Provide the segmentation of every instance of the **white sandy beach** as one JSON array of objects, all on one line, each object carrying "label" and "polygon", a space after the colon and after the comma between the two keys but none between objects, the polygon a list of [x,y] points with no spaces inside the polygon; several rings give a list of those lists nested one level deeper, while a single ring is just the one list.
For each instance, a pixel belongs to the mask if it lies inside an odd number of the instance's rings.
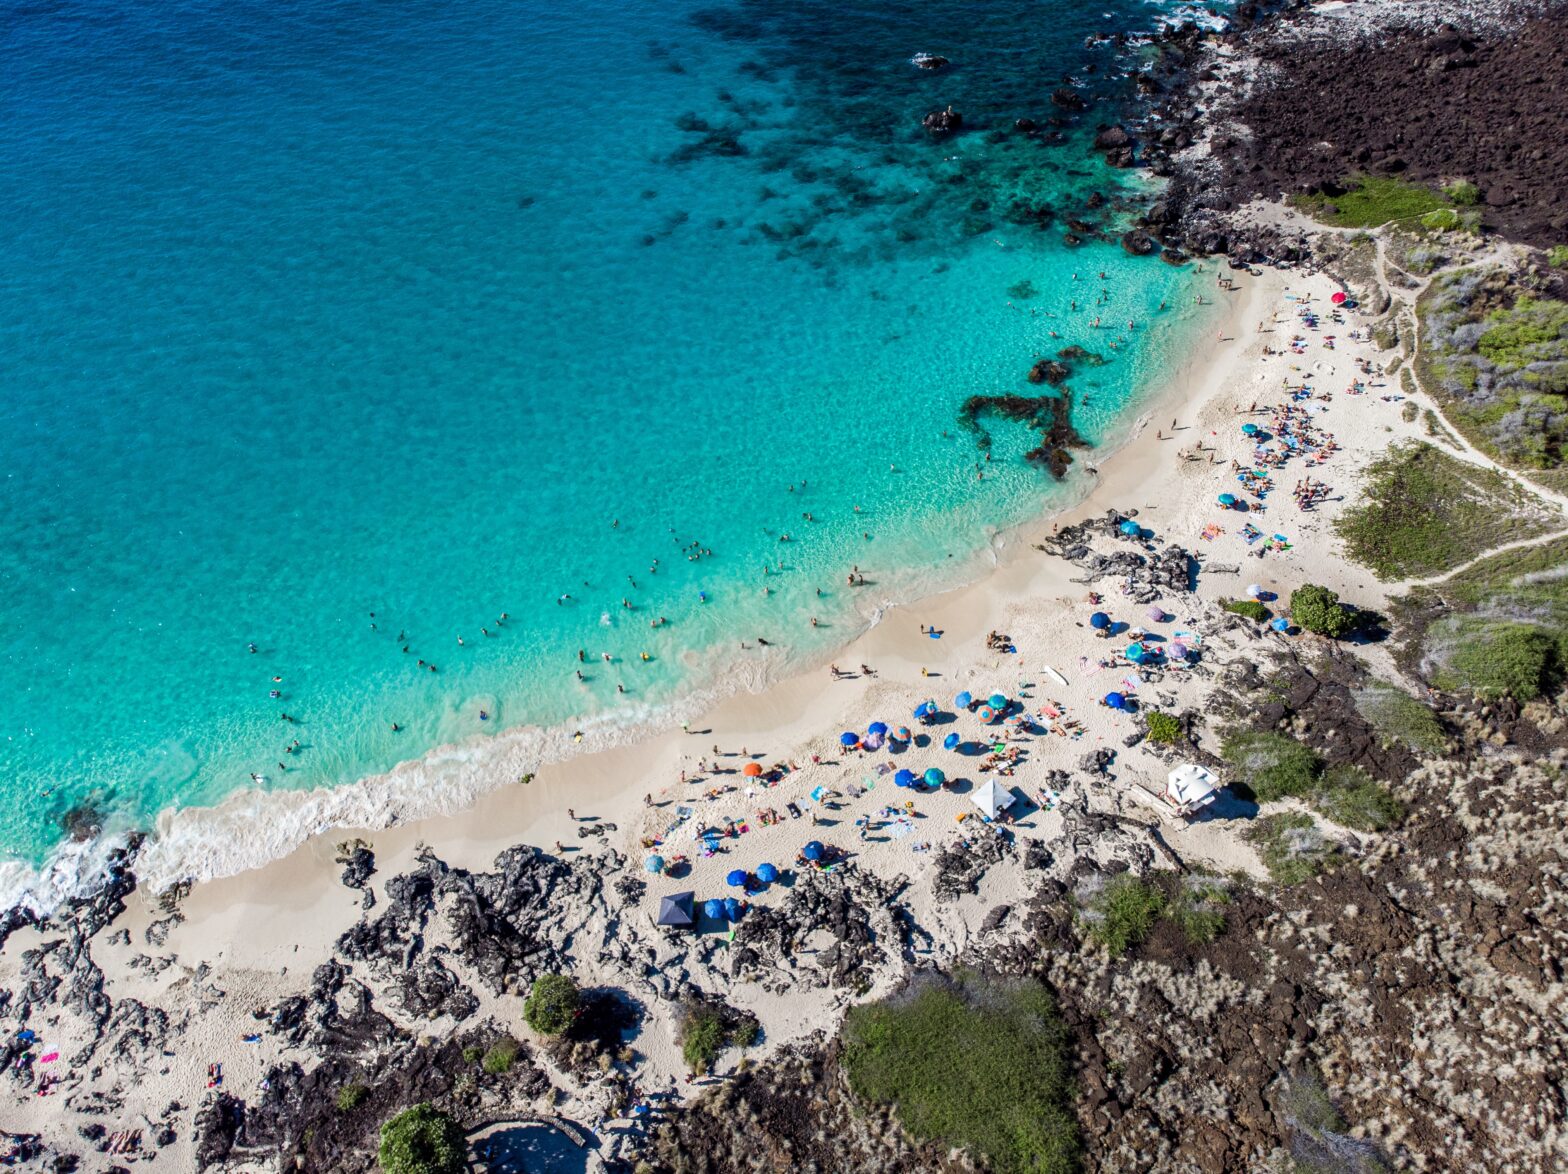
[{"label": "white sandy beach", "polygon": [[[1098,486],[1079,507],[1014,534],[984,581],[892,611],[834,659],[846,675],[835,680],[825,668],[726,700],[690,724],[634,744],[541,767],[528,785],[507,784],[453,815],[389,827],[325,829],[292,854],[261,869],[195,885],[161,944],[150,944],[148,929],[166,915],[146,887],[93,950],[111,999],[132,997],[167,1011],[180,1040],[141,1076],[121,1078],[115,1120],[155,1120],[169,1101],[200,1102],[210,1062],[224,1064],[225,1087],[244,1097],[277,1059],[313,1060],[264,1033],[252,1044],[253,1013],[303,989],[338,937],[361,917],[360,894],[339,884],[336,845],[359,837],[375,850],[374,888],[413,866],[423,845],[455,869],[488,870],[499,851],[519,843],[596,859],[650,883],[634,908],[563,908],[581,983],[634,986],[651,1011],[635,1044],[640,1082],[657,1087],[683,1071],[666,1007],[622,957],[626,945],[667,951],[650,923],[660,895],[690,888],[701,899],[733,895],[725,874],[768,862],[789,870],[807,839],[845,851],[858,869],[910,881],[904,900],[929,937],[925,952],[934,961],[953,957],[975,939],[987,912],[1028,887],[1016,857],[989,870],[978,893],[942,903],[930,891],[934,856],[959,836],[994,834],[973,816],[972,789],[995,777],[1036,805],[1048,770],[1074,775],[1063,800],[1157,824],[1178,855],[1223,871],[1259,867],[1229,818],[1182,822],[1156,799],[1170,762],[1143,746],[1122,746],[1142,721],[1099,704],[1109,690],[1133,692],[1144,709],[1203,714],[1210,671],[1276,637],[1221,632],[1215,604],[1255,583],[1282,598],[1306,580],[1327,585],[1357,604],[1382,605],[1383,588],[1337,553],[1332,520],[1356,496],[1358,471],[1392,442],[1421,435],[1421,424],[1402,420],[1399,381],[1361,373],[1363,359],[1379,370],[1392,355],[1349,336],[1365,323],[1353,310],[1332,321],[1328,278],[1269,270],[1256,275],[1219,270],[1240,288],[1208,291],[1228,305],[1218,337],[1209,337],[1149,411],[1134,438],[1098,468]],[[1167,642],[1182,631],[1201,635],[1199,667],[1139,682],[1128,667],[1097,665],[1126,641],[1096,639],[1079,569],[1031,548],[1043,533],[1110,508],[1135,514],[1157,548],[1176,542],[1210,565],[1240,566],[1240,574],[1200,572],[1194,594],[1161,599],[1169,620],[1155,623],[1104,579],[1102,610]],[[1265,513],[1223,510],[1216,496],[1240,491],[1230,461],[1251,464],[1252,443],[1240,431],[1306,379],[1315,397],[1302,403],[1339,446],[1323,463],[1294,459],[1276,471]],[[759,1017],[769,1045],[834,1028],[848,991],[729,980],[720,934],[681,960],[697,981]],[[983,732],[967,712],[926,730],[910,714],[928,696],[949,716],[958,691],[1005,694],[1044,719],[1043,733],[1013,736],[1021,758],[1010,776],[979,772],[982,757],[941,750],[949,731],[973,743]],[[0,1093],[0,1127],[74,1136],[88,1086],[114,1082],[60,1062],[50,1097]],[[899,753],[842,751],[838,735],[880,720],[931,739]],[[596,1087],[560,1074],[564,1115],[591,1123],[604,1115]],[[1063,835],[1063,812],[1053,803],[1009,825],[1017,837],[1056,841]],[[80,1052],[89,1029],[63,1012],[55,1023],[34,1025],[62,1058]],[[895,788],[891,769],[941,767],[958,788],[917,793]],[[0,959],[0,982],[13,986],[22,953],[51,939],[49,933],[18,931]],[[479,994],[484,1014],[526,1039],[519,998]],[[705,858],[691,830],[729,820],[747,827]],[[1292,502],[1291,485],[1309,474],[1332,487],[1324,503],[1305,513]],[[1118,751],[1110,778],[1086,781],[1078,760],[1099,746]],[[690,857],[689,871],[675,879],[642,874],[648,853]],[[770,787],[740,773],[751,762],[794,766]],[[880,811],[912,804],[913,828],[895,837]],[[188,1169],[188,1133],[161,1157]],[[879,972],[878,988],[896,981],[904,965],[895,954]],[[616,825],[603,838],[578,836],[585,820]],[[408,1023],[409,1029],[438,1037],[451,1023]],[[843,796],[832,809],[810,799],[819,787]],[[1014,652],[987,648],[990,632],[1005,633]],[[1297,319],[1303,304],[1322,315],[1316,330]],[[1289,547],[1251,558],[1277,532]],[[763,907],[784,897],[778,886],[751,899]],[[1255,546],[1241,535],[1247,521],[1264,533]],[[766,826],[757,813],[773,808],[784,820]],[[854,820],[874,821],[864,840]]]}]

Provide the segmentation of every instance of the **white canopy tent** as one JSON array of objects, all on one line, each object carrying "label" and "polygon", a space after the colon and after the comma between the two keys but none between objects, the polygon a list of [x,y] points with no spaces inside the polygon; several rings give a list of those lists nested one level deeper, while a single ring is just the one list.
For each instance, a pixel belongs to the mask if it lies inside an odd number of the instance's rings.
[{"label": "white canopy tent", "polygon": [[976,790],[971,797],[972,801],[987,818],[995,819],[1004,810],[1011,806],[1015,800],[1013,794],[994,780],[990,780]]},{"label": "white canopy tent", "polygon": [[1189,815],[1214,802],[1217,797],[1218,789],[1215,778],[1209,770],[1195,764],[1184,764],[1169,772],[1165,798],[1180,814]]}]

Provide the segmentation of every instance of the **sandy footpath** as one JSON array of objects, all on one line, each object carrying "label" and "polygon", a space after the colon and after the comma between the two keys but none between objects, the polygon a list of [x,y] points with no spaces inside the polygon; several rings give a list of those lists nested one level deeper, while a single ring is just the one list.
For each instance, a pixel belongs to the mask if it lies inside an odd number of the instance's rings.
[{"label": "sandy footpath", "polygon": [[[935,960],[954,956],[973,941],[988,910],[1025,888],[1016,860],[989,870],[978,894],[940,903],[930,893],[934,858],[958,837],[991,834],[971,815],[973,790],[994,777],[1029,803],[1012,829],[1018,837],[1060,841],[1066,801],[1163,824],[1163,836],[1182,857],[1223,870],[1259,869],[1233,818],[1180,822],[1156,798],[1169,764],[1144,747],[1122,745],[1142,722],[1098,704],[1108,690],[1134,691],[1144,708],[1202,713],[1213,670],[1279,637],[1220,632],[1214,600],[1239,597],[1252,582],[1284,598],[1304,580],[1328,584],[1359,604],[1384,602],[1373,577],[1338,557],[1331,521],[1356,496],[1359,471],[1392,441],[1421,435],[1419,422],[1403,420],[1399,381],[1374,374],[1391,356],[1351,336],[1362,320],[1352,311],[1333,321],[1328,278],[1267,270],[1256,276],[1219,270],[1238,288],[1218,289],[1212,264],[1206,293],[1223,301],[1217,336],[1203,341],[1138,423],[1133,438],[1097,468],[1095,490],[1074,509],[1003,537],[995,569],[976,584],[897,608],[835,657],[840,678],[823,668],[724,701],[689,725],[632,745],[541,768],[531,782],[501,787],[459,814],[382,829],[333,829],[265,868],[197,885],[180,903],[182,918],[152,950],[147,929],[166,915],[150,892],[138,891],[113,929],[93,943],[108,995],[165,1007],[180,1030],[165,1064],[121,1083],[122,1117],[158,1113],[168,1101],[200,1102],[207,1063],[223,1061],[229,1088],[243,1097],[284,1050],[269,1035],[247,1045],[253,1011],[301,990],[340,934],[361,918],[360,895],[339,883],[336,845],[359,837],[376,852],[375,888],[412,865],[425,844],[452,867],[486,871],[501,850],[523,842],[574,858],[617,850],[635,875],[650,852],[690,861],[680,878],[652,877],[637,906],[602,924],[584,912],[584,931],[655,941],[650,921],[660,894],[692,888],[700,899],[733,895],[725,874],[769,862],[787,869],[810,838],[844,851],[859,869],[911,881],[905,898]],[[1095,639],[1080,570],[1032,547],[1055,528],[1114,509],[1133,512],[1159,549],[1176,542],[1213,567],[1239,567],[1239,573],[1199,572],[1196,593],[1161,599],[1168,620],[1156,622],[1103,579],[1101,609],[1166,641],[1183,631],[1202,635],[1200,668],[1140,683],[1126,664],[1099,665],[1126,642]],[[1295,458],[1276,471],[1265,513],[1220,509],[1217,495],[1241,492],[1230,462],[1253,463],[1243,423],[1258,422],[1306,380],[1314,397],[1298,403],[1339,445],[1323,463]],[[848,993],[736,983],[725,997],[758,1015],[771,1043],[833,1027]],[[73,1138],[87,1073],[61,1071],[60,1093],[44,1099],[0,1090],[0,1126]],[[1005,694],[1042,719],[1034,734],[1006,733],[952,707],[958,691]],[[681,1068],[670,1025],[653,1015],[635,1044],[644,1057],[638,1078],[659,1085]],[[950,731],[971,743],[1009,736],[1021,755],[1011,775],[980,771],[983,756],[942,750]],[[920,735],[903,753],[843,751],[840,732],[864,732],[875,719]],[[958,786],[920,794],[894,787],[892,770],[940,767]],[[89,1043],[80,1024],[66,1014],[36,1027],[63,1056]],[[0,986],[16,986],[20,955],[51,936],[20,930],[0,957]],[[1118,751],[1112,779],[1083,779],[1079,760],[1098,747]],[[1292,485],[1309,475],[1327,484],[1326,499],[1308,512],[1292,503]],[[562,1078],[569,1095],[562,1111],[590,1121],[598,1115],[591,1091]],[[484,998],[481,1010],[523,1034],[517,1000]],[[745,826],[706,857],[694,829]],[[744,776],[749,763],[792,766],[774,786]],[[928,697],[944,711],[941,724],[922,728],[911,712]],[[582,981],[625,981],[584,952]],[[1048,771],[1076,775],[1067,796],[1044,791]],[[616,825],[604,838],[578,836],[591,821]],[[1297,316],[1304,305],[1321,315],[1315,330]],[[1278,533],[1286,546],[1253,558]],[[1262,538],[1249,545],[1241,529],[1250,521]],[[753,897],[760,906],[781,899],[778,889]],[[1004,652],[987,645],[991,632],[1005,634]],[[811,799],[817,789],[837,794],[828,805]],[[758,814],[773,809],[784,818],[771,826]],[[909,803],[907,828],[894,818]],[[895,963],[876,985],[896,980]]]}]

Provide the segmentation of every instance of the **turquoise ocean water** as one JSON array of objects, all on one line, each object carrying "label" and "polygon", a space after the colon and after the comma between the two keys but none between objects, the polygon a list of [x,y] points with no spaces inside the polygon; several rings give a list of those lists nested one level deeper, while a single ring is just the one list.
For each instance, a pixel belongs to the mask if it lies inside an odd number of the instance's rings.
[{"label": "turquoise ocean water", "polygon": [[[446,744],[522,725],[634,725],[690,691],[726,685],[738,656],[782,673],[856,634],[877,605],[953,582],[997,532],[1072,492],[1019,460],[1032,438],[1002,425],[982,481],[974,437],[955,426],[969,393],[1022,392],[1034,357],[1077,342],[1112,360],[1072,378],[1076,426],[1095,443],[1111,443],[1190,334],[1188,274],[1107,244],[1065,245],[1063,218],[1142,179],[1108,170],[1084,147],[1098,112],[1046,142],[1011,129],[1016,117],[1050,118],[1049,92],[1070,74],[1104,95],[1126,94],[1130,49],[1084,43],[1092,33],[1151,29],[1162,8],[1119,0],[1089,8],[1062,0],[546,4],[536,0],[384,4],[235,0],[13,4],[0,21],[0,402],[0,859],[32,867],[48,859],[73,811],[112,827],[148,826],[158,811],[212,805],[234,791],[345,785]],[[918,128],[920,115],[952,102],[972,129],[938,143]],[[921,50],[949,56],[951,68],[927,74],[909,63]],[[874,583],[853,592],[843,582],[856,564]]]}]

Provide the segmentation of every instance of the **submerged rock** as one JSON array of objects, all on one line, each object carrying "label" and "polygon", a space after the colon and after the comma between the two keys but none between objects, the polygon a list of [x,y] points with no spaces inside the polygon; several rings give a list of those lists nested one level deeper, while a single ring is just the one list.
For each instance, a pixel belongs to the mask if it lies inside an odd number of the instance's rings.
[{"label": "submerged rock", "polygon": [[926,130],[934,135],[943,135],[955,132],[963,126],[963,115],[950,105],[943,110],[928,112],[922,120],[922,125]]}]

